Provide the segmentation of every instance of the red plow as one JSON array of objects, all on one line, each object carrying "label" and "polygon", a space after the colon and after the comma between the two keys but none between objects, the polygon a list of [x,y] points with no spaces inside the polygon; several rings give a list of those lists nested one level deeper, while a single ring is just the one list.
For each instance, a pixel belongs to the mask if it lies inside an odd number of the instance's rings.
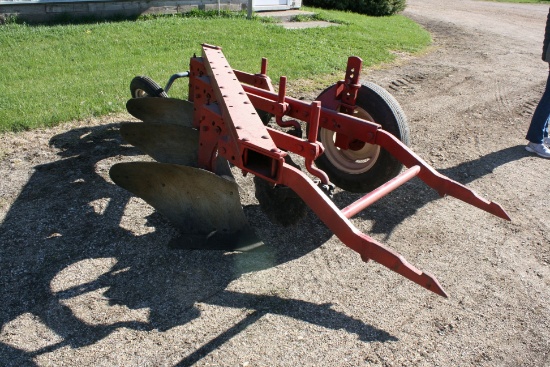
[{"label": "red plow", "polygon": [[[128,111],[143,122],[122,124],[121,131],[123,138],[158,161],[119,163],[111,168],[110,175],[115,183],[142,198],[170,220],[181,231],[183,247],[245,251],[255,248],[261,244],[248,223],[241,207],[238,190],[231,168],[253,175],[260,206],[273,221],[288,225],[297,222],[308,206],[344,244],[360,254],[364,261],[372,260],[440,295],[447,296],[435,277],[412,266],[399,254],[358,230],[348,219],[416,176],[442,196],[449,195],[504,219],[511,220],[500,205],[484,199],[468,188],[440,174],[407,147],[409,135],[405,117],[398,103],[387,91],[372,83],[360,84],[359,79],[362,62],[359,57],[349,57],[345,79],[328,88],[313,103],[286,96],[286,78],[281,77],[276,93],[267,74],[267,61],[263,59],[260,74],[251,74],[232,69],[219,47],[203,44],[201,57],[191,57],[189,72],[173,75],[164,91],[147,77],[133,81],[132,98],[127,104]],[[166,91],[177,77],[189,76],[189,101],[167,97]],[[341,210],[330,200],[335,186],[347,191],[365,193],[359,199]],[[271,127],[266,122],[271,119],[276,123]]]}]

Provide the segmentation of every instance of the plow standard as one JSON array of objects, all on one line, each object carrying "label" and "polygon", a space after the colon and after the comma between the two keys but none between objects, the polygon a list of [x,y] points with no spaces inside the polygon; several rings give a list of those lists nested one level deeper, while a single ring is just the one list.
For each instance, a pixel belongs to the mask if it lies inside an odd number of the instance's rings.
[{"label": "plow standard", "polygon": [[[158,162],[134,162],[114,164],[109,173],[115,183],[143,199],[171,221],[182,234],[182,246],[190,248],[244,251],[259,247],[261,243],[248,223],[241,206],[238,187],[230,167],[236,167],[244,174],[254,174],[256,195],[261,207],[272,221],[287,225],[297,222],[309,207],[344,244],[360,254],[364,261],[373,260],[441,296],[447,296],[435,277],[412,266],[399,254],[358,230],[348,219],[416,176],[442,196],[449,195],[504,219],[511,220],[500,205],[482,198],[466,187],[438,173],[407,147],[409,135],[405,117],[398,103],[387,91],[372,83],[359,84],[359,78],[362,62],[359,57],[349,57],[344,80],[328,88],[312,103],[286,96],[286,78],[282,76],[276,93],[267,74],[267,61],[263,59],[260,74],[250,74],[232,69],[219,47],[203,44],[201,57],[191,57],[189,72],[173,75],[164,90],[147,77],[137,77],[131,82],[132,97],[127,104],[128,111],[143,122],[122,124],[121,132],[124,139],[153,158]],[[347,191],[365,193],[362,197],[341,210],[330,200],[335,186]],[[189,100],[168,98],[167,91],[178,77],[189,77]],[[270,127],[267,122],[273,118],[276,126]]]}]

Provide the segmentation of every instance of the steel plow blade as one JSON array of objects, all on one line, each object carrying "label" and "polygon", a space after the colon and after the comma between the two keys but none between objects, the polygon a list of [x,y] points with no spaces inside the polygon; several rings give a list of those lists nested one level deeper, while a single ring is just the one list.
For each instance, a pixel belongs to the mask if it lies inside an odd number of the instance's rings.
[{"label": "steel plow blade", "polygon": [[131,192],[144,200],[173,223],[182,232],[182,237],[177,240],[178,244],[171,243],[174,247],[207,249],[218,249],[243,251],[252,249],[263,245],[250,227],[244,214],[240,201],[238,186],[234,181],[221,177],[209,171],[191,167],[173,164],[152,162],[131,162],[114,164],[109,173],[111,178],[119,186]]},{"label": "steel plow blade", "polygon": [[146,98],[135,98],[128,100],[126,106],[129,113],[133,116],[147,123],[155,123],[174,124],[188,127],[192,126],[194,106],[191,102],[184,100],[172,98],[144,97]]},{"label": "steel plow blade", "polygon": [[199,137],[199,132],[195,129],[190,128],[177,125],[165,124],[141,123],[126,123],[121,124],[120,133],[124,140],[136,147],[159,162],[176,164],[194,167],[197,167],[198,159]]},{"label": "steel plow blade", "polygon": [[[176,164],[193,167],[198,167],[199,132],[195,129],[178,125],[166,124],[142,123],[121,123],[120,133],[124,140],[136,147],[146,154],[150,156],[158,162]],[[217,157],[214,167],[214,173],[230,180],[235,181],[228,162],[225,158]]]}]

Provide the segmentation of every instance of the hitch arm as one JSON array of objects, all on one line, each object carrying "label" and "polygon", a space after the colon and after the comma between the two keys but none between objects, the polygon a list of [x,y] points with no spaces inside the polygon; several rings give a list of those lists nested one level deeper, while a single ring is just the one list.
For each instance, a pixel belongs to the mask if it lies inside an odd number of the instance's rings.
[{"label": "hitch arm", "polygon": [[511,221],[511,219],[504,209],[497,203],[486,200],[470,189],[463,185],[439,173],[413,152],[406,147],[402,142],[386,131],[379,129],[376,134],[375,143],[386,149],[396,158],[407,167],[420,166],[420,171],[417,176],[429,186],[434,189],[442,196],[449,195],[503,219]]},{"label": "hitch arm", "polygon": [[447,295],[435,277],[414,267],[401,255],[359,231],[344,215],[332,201],[327,200],[326,196],[304,173],[285,163],[283,167],[283,183],[293,189],[344,244],[360,254],[363,261],[373,260],[427,289],[447,299]]}]

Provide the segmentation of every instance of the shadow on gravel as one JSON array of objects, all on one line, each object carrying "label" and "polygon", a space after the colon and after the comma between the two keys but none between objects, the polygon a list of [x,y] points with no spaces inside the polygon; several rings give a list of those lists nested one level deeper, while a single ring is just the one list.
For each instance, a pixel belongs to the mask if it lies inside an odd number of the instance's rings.
[{"label": "shadow on gravel", "polygon": [[[390,237],[395,228],[407,218],[415,214],[421,208],[430,202],[441,198],[438,194],[419,179],[415,178],[380,200],[361,213],[356,217],[373,222],[371,233],[384,234],[386,240]],[[462,163],[454,167],[438,170],[442,174],[462,184],[467,184],[493,172],[493,170],[505,164],[522,159],[530,155],[525,150],[523,145],[519,145],[488,154],[478,159]],[[342,192],[335,195],[334,201],[341,208],[358,199],[361,195]],[[473,206],[471,210],[480,210]],[[450,200],[459,200],[454,198]]]},{"label": "shadow on gravel", "polygon": [[117,125],[75,129],[53,137],[49,143],[60,150],[60,159],[37,167],[11,208],[0,227],[0,322],[0,360],[4,366],[36,365],[35,358],[64,347],[70,362],[71,350],[98,343],[120,328],[166,331],[198,318],[201,312],[196,303],[203,303],[252,311],[245,319],[232,326],[188,356],[180,365],[185,365],[195,362],[227,341],[265,314],[271,313],[286,316],[331,329],[346,330],[365,342],[397,340],[386,332],[332,309],[329,304],[318,304],[271,295],[259,295],[233,292],[225,290],[229,283],[245,273],[268,268],[302,256],[326,242],[332,235],[311,213],[296,227],[282,228],[269,225],[256,206],[244,208],[267,245],[264,250],[244,254],[203,251],[171,250],[166,243],[178,233],[159,215],[153,212],[147,219],[147,225],[155,230],[139,236],[124,227],[121,222],[131,196],[96,173],[103,160],[121,155],[139,155],[135,148],[121,145]]}]

